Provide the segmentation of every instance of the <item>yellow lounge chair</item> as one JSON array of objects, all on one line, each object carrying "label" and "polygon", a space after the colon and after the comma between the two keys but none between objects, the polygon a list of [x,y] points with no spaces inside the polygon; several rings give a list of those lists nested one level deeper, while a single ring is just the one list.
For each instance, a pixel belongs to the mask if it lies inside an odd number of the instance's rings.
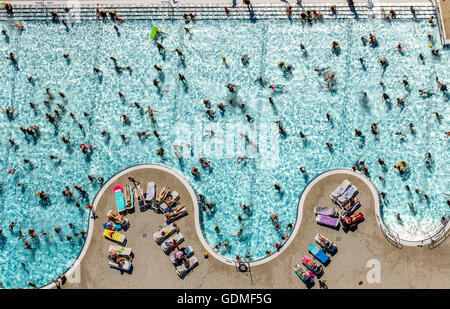
[{"label": "yellow lounge chair", "polygon": [[122,244],[126,241],[125,235],[124,235],[115,231],[110,231],[112,230],[105,229],[104,232],[104,236],[112,241]]}]

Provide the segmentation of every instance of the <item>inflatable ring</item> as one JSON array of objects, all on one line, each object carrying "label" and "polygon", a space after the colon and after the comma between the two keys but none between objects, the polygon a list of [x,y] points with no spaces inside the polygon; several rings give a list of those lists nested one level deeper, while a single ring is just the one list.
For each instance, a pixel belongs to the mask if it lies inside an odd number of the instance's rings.
[{"label": "inflatable ring", "polygon": [[240,263],[238,267],[239,271],[242,272],[247,272],[248,270],[248,268],[246,264],[242,263]]}]

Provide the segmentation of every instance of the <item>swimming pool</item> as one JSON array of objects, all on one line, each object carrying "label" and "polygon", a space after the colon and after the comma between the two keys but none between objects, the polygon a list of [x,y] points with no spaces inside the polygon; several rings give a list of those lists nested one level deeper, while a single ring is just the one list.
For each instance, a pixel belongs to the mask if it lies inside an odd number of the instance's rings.
[{"label": "swimming pool", "polygon": [[[440,227],[440,218],[449,210],[444,194],[449,186],[449,143],[443,133],[448,130],[448,97],[438,91],[430,97],[419,97],[418,88],[435,88],[434,71],[443,80],[450,68],[450,52],[441,49],[437,28],[429,25],[426,20],[405,20],[388,23],[381,20],[328,20],[304,27],[299,23],[279,20],[243,21],[199,21],[194,25],[178,21],[130,21],[120,25],[118,34],[110,22],[80,22],[67,32],[63,25],[46,22],[25,22],[26,30],[19,34],[7,23],[0,24],[10,35],[0,46],[0,101],[3,107],[16,108],[14,120],[8,120],[4,113],[0,123],[1,143],[0,169],[3,174],[0,204],[2,236],[0,244],[0,280],[6,288],[24,287],[30,281],[43,285],[68,268],[81,250],[84,241],[81,237],[65,240],[66,236],[87,228],[88,214],[85,205],[91,202],[101,185],[89,182],[88,174],[107,179],[125,167],[144,162],[162,163],[183,172],[197,192],[216,204],[214,215],[203,213],[200,219],[205,238],[212,247],[229,238],[231,251],[221,252],[225,257],[253,254],[252,260],[262,258],[280,238],[280,234],[296,217],[298,200],[306,184],[316,175],[335,167],[351,167],[357,160],[364,160],[369,169],[369,176],[380,191],[386,192],[386,201],[382,208],[382,216],[387,226],[402,238],[412,240],[421,239]],[[139,140],[135,131],[155,130],[144,109],[149,105],[154,109],[161,141],[152,136]],[[29,241],[34,250],[21,249],[25,240],[18,239],[19,225],[25,235],[29,228],[54,234]],[[168,51],[163,58],[148,35],[155,23],[168,34],[161,42]],[[315,66],[328,67],[336,74],[335,92],[325,88],[323,79],[314,70]],[[89,194],[84,201],[74,188],[75,200],[67,202],[61,192],[65,186],[82,185]],[[59,102],[67,109],[55,127],[44,118],[46,113],[53,114]],[[402,160],[406,161],[411,169],[410,177],[401,177],[392,166]],[[276,92],[254,81],[260,75],[272,83],[285,85],[284,90]],[[17,128],[37,125],[42,133],[37,139],[27,137]],[[378,47],[363,46],[359,38],[373,32],[380,42]],[[435,37],[434,46],[440,49],[441,58],[432,58],[427,37],[428,32]],[[204,99],[210,100],[217,117],[210,121],[205,114]],[[246,132],[259,147],[258,154],[238,136]],[[393,104],[382,103],[380,80],[384,82]],[[428,202],[405,190],[405,184],[429,195]],[[44,190],[50,197],[50,205],[42,205],[34,192]],[[284,75],[277,66],[281,60],[293,66],[292,75]],[[132,71],[117,73],[109,56],[114,56],[120,66],[131,66]],[[172,152],[174,143],[183,147],[184,159],[181,164]],[[202,169],[197,161],[201,155],[211,160],[212,169]],[[93,145],[94,152],[87,158],[79,149],[80,144]],[[276,231],[268,218],[274,213],[279,216],[281,231]],[[339,41],[342,50],[338,56],[330,52],[332,40]],[[406,130],[406,137],[395,136],[395,132],[405,130],[410,122],[414,123],[414,134]],[[385,56],[390,64],[383,74],[377,59]],[[287,133],[285,138],[277,134],[276,120],[281,121]],[[370,133],[370,123],[379,121],[379,133],[376,137]],[[50,88],[54,99],[48,108],[42,103],[47,99],[46,88]],[[432,153],[432,169],[425,169],[424,154]],[[395,98],[407,95],[404,109],[395,106]],[[249,217],[241,211],[239,204],[251,204],[252,212]],[[7,59],[9,52],[13,52],[18,62],[18,70]],[[59,138],[70,131],[71,147],[64,144]],[[196,180],[189,172],[196,165],[203,176]],[[231,96],[226,87],[229,82],[238,86],[237,93]],[[188,90],[178,81],[178,73],[184,74],[188,83]],[[410,93],[400,82],[405,74],[409,77]],[[238,155],[255,156],[251,160],[237,164]],[[151,83],[155,77],[162,81],[160,93]],[[173,51],[179,48],[186,56],[184,64]],[[250,58],[248,66],[241,64],[240,57],[246,53]],[[163,66],[164,75],[159,75],[153,68],[154,63]],[[223,116],[216,107],[220,101],[227,105]],[[404,55],[394,49],[400,40],[404,46]],[[124,113],[130,118],[130,124],[122,124],[120,117]],[[418,53],[424,53],[426,65],[419,65]],[[160,146],[167,150],[162,158],[155,153]],[[48,159],[49,154],[63,158],[60,163]],[[7,229],[10,221],[18,222],[12,233]],[[386,171],[376,162],[381,156],[386,163]],[[364,138],[354,137],[354,129],[361,129]],[[246,227],[241,238],[233,237],[241,227]],[[366,61],[366,68],[362,69],[358,59],[363,55]],[[99,133],[104,129],[111,133],[109,140]],[[437,122],[431,112],[438,112],[443,118]],[[36,113],[30,108],[29,101],[38,104]],[[18,146],[10,148],[8,138],[13,138]],[[255,120],[249,124],[244,118],[249,113]],[[408,201],[414,202],[415,214],[408,208]],[[27,75],[35,76],[34,86],[28,82]],[[215,130],[215,136],[208,137],[204,130]],[[23,163],[23,158],[29,158],[35,167]],[[334,151],[327,150],[326,142],[333,143]],[[299,171],[299,166],[306,166],[307,176]],[[307,55],[300,50],[301,41],[306,46]],[[281,185],[281,194],[274,189],[275,182]],[[395,219],[395,213],[401,213],[402,224]],[[364,90],[368,98],[367,104],[361,101]],[[62,233],[52,233],[56,226],[62,227]],[[8,174],[7,169],[18,168],[14,175]],[[103,73],[95,74],[92,67],[99,67]],[[191,28],[192,36],[185,33],[184,26]],[[121,141],[120,134],[128,136],[128,142]],[[299,130],[307,135],[307,139],[300,139]],[[221,55],[226,57],[228,66],[222,64]],[[143,109],[132,107],[137,100]],[[118,90],[124,94],[125,100],[119,99]],[[237,107],[241,103],[246,104],[244,111]],[[81,202],[80,209],[74,206],[76,200]],[[268,96],[273,97],[274,105],[269,104]],[[76,121],[69,116],[70,111],[76,115]],[[331,115],[332,122],[327,121],[326,112]],[[68,52],[70,62],[62,56]],[[246,219],[239,223],[238,214]],[[234,97],[233,107],[227,102]],[[57,94],[62,91],[66,100]],[[17,182],[25,183],[24,189]]]}]

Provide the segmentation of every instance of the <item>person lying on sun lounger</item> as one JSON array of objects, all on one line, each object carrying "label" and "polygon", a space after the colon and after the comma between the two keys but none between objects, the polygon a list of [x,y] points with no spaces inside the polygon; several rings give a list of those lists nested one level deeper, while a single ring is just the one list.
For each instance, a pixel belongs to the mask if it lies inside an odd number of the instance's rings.
[{"label": "person lying on sun lounger", "polygon": [[[117,254],[116,256],[112,256],[110,257],[114,262],[114,263],[118,264],[119,267],[122,267],[125,263],[126,259],[123,257],[119,257]],[[113,251],[112,249],[111,251]]]},{"label": "person lying on sun lounger", "polygon": [[164,217],[165,215],[166,219],[168,219],[174,216],[178,215],[187,209],[185,208],[187,207],[183,206],[180,208],[176,209],[171,212],[167,213],[164,213]]},{"label": "person lying on sun lounger", "polygon": [[121,215],[114,211],[111,211],[110,214],[109,219],[113,221],[115,223],[119,223],[123,221],[124,217],[125,216]]}]

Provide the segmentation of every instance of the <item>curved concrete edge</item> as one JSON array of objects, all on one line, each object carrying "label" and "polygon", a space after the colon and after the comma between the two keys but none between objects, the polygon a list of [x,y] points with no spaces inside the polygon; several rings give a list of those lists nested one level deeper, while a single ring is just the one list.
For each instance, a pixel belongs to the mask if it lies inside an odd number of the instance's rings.
[{"label": "curved concrete edge", "polygon": [[324,178],[331,175],[342,174],[347,174],[358,178],[366,184],[369,188],[372,194],[374,200],[375,212],[378,223],[384,224],[379,216],[380,210],[380,202],[378,192],[373,184],[368,177],[359,172],[354,171],[348,168],[335,168],[337,169],[332,169],[322,173],[316,176],[306,187],[303,192],[299,202],[299,211],[302,211],[304,202],[308,193],[315,184]]},{"label": "curved concrete edge", "polygon": [[[92,204],[94,209],[89,212],[89,218],[87,235],[82,249],[80,253],[75,261],[63,274],[66,278],[70,278],[78,268],[88,249],[93,234],[94,216],[92,216],[92,212],[96,210],[99,201],[103,194],[109,186],[113,182],[123,175],[129,172],[145,168],[150,168],[162,170],[166,171],[170,173],[179,179],[187,187],[193,201],[195,210],[198,208],[196,195],[194,191],[190,185],[180,173],[167,166],[159,164],[144,163],[131,166],[120,171],[114,175],[107,181],[103,185],[96,195]],[[56,287],[55,283],[51,282],[44,286],[40,287],[42,289],[51,289]]]}]

